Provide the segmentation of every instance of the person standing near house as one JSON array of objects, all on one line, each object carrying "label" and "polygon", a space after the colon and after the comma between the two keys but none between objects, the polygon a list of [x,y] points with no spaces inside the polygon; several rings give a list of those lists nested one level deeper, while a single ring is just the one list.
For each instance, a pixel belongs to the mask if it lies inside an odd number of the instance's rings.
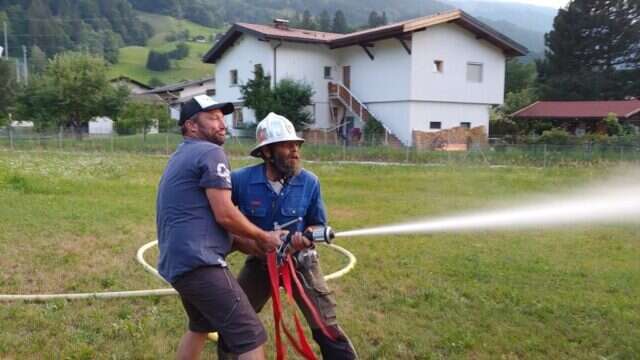
[{"label": "person standing near house", "polygon": [[265,359],[263,344],[266,340],[266,333],[248,299],[228,269],[225,257],[231,250],[232,243],[229,233],[254,239],[253,250],[264,254],[280,245],[282,232],[267,232],[252,224],[233,204],[231,198],[231,180],[229,164],[222,148],[226,133],[224,115],[233,112],[233,105],[229,103],[217,103],[204,94],[182,104],[179,121],[184,139],[168,162],[160,181],[157,197],[157,233],[160,253],[158,263],[158,271],[179,293],[189,320],[189,326],[178,347],[177,359],[197,359],[202,350],[209,332],[218,331],[225,346],[241,359]]},{"label": "person standing near house", "polygon": [[[298,293],[294,292],[294,296],[312,330],[313,337],[319,346],[324,359],[357,359],[356,350],[338,324],[335,311],[335,300],[324,279],[314,245],[300,233],[313,226],[327,224],[327,217],[321,194],[319,181],[313,173],[301,168],[301,160],[300,147],[304,140],[296,135],[294,127],[289,120],[282,116],[271,113],[257,125],[256,133],[257,143],[249,155],[263,159],[263,163],[243,168],[232,173],[232,200],[249,220],[264,230],[272,230],[275,224],[284,224],[298,218],[303,219],[286,229],[293,233],[293,246],[296,271],[300,274],[306,295],[315,306],[320,317],[336,336],[334,340],[324,335]],[[248,256],[238,278],[238,282],[247,295],[254,309],[259,312],[270,297],[271,291],[266,260],[264,256],[259,254]],[[251,252],[251,242],[247,239],[237,238],[233,241],[247,252]],[[219,358],[230,358],[224,354],[224,346],[219,345]]]}]

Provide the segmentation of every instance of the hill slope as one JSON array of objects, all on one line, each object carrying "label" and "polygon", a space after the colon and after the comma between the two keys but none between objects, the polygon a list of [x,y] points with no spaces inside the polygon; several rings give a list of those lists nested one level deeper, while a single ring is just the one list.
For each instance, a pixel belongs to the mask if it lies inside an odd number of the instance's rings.
[{"label": "hill slope", "polygon": [[[146,46],[131,46],[120,48],[119,63],[111,67],[109,75],[113,77],[123,75],[145,83],[155,78],[166,84],[187,80],[197,79],[212,76],[214,69],[212,65],[202,63],[201,59],[203,54],[210,49],[213,37],[224,30],[206,27],[186,20],[179,20],[169,16],[145,13],[139,12],[138,18],[151,26],[154,30],[154,36],[148,40]],[[161,72],[148,70],[145,66],[148,54],[151,50],[166,52],[173,50],[180,41],[168,38],[187,31],[190,40],[186,42],[190,50],[187,58],[180,60],[172,60],[171,70]],[[205,42],[197,42],[192,39],[198,36],[202,36]]]}]

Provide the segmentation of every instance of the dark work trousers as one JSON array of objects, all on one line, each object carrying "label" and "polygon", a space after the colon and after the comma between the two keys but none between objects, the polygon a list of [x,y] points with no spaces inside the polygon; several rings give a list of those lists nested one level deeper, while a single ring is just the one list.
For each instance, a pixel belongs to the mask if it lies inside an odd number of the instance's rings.
[{"label": "dark work trousers", "polygon": [[[332,291],[328,288],[319,264],[317,252],[311,248],[300,252],[296,258],[296,270],[308,298],[315,306],[320,316],[328,327],[332,329],[334,334],[338,335],[336,340],[334,341],[324,335],[306,307],[294,286],[294,298],[312,330],[313,337],[320,348],[324,359],[338,360],[347,359],[357,359],[357,354],[351,342],[338,324],[335,312],[336,305]],[[248,256],[238,277],[238,281],[256,312],[260,312],[270,297],[271,291],[266,259],[254,256]],[[219,359],[233,359],[218,345]]]}]

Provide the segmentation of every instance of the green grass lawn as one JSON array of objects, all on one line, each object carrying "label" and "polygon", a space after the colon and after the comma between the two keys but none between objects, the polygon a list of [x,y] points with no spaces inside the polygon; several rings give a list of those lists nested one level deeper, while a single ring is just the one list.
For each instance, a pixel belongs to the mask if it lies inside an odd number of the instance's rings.
[{"label": "green grass lawn", "polygon": [[[147,46],[128,46],[120,49],[119,62],[111,67],[108,76],[113,77],[124,75],[148,84],[150,79],[155,77],[167,84],[173,83],[185,80],[194,80],[212,76],[214,72],[214,66],[210,64],[204,64],[201,59],[204,54],[213,46],[209,41],[209,35],[218,33],[224,30],[205,27],[186,20],[180,20],[167,16],[145,13],[139,13],[139,18],[143,21],[148,23],[154,28],[154,36],[148,40]],[[187,42],[190,49],[189,56],[181,60],[172,60],[172,67],[169,71],[160,72],[148,70],[145,66],[150,49],[166,52],[175,49],[178,42],[168,42],[165,37],[172,32],[184,31],[188,29],[191,37],[201,35],[208,39],[206,43]]]},{"label": "green grass lawn", "polygon": [[[489,359],[503,358],[640,359],[640,227],[612,225],[547,230],[513,231],[339,239],[336,243],[354,252],[359,261],[354,271],[330,284],[337,294],[339,318],[363,359],[415,359],[436,358]],[[111,291],[158,288],[165,286],[134,261],[137,248],[155,238],[154,211],[156,186],[167,157],[114,153],[82,154],[0,151],[0,294]],[[320,177],[332,227],[339,231],[448,214],[526,198],[530,194],[560,191],[604,177],[612,170],[604,166],[535,168],[439,166],[377,166],[323,162],[306,165]],[[185,327],[185,315],[176,296],[128,299],[63,301],[36,303],[0,303],[0,359],[64,358],[69,359],[171,359]],[[326,273],[341,267],[345,260],[327,248],[320,249]],[[273,332],[269,305],[261,316],[270,334],[269,353],[273,357]],[[230,256],[235,270],[243,258],[238,254]],[[208,345],[205,359],[215,358],[213,344]],[[232,159],[233,167],[245,165],[248,160]],[[154,264],[156,249],[147,258]]]}]

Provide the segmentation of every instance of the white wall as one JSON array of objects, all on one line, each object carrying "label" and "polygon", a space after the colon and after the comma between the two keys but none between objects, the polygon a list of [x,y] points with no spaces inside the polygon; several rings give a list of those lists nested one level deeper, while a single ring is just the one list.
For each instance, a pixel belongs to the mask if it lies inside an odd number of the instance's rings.
[{"label": "white wall", "polygon": [[[412,34],[412,71],[411,96],[412,100],[427,101],[499,104],[503,103],[506,59],[503,51],[484,40],[477,40],[474,34],[456,25],[450,24],[443,24]],[[477,62],[483,64],[483,81],[479,83],[470,82],[466,80],[467,62]],[[443,73],[433,73],[433,60],[443,60]]]},{"label": "white wall", "polygon": [[424,102],[411,102],[411,128],[415,130],[424,131],[440,131],[429,128],[431,121],[442,123],[442,129],[446,129],[455,127],[459,127],[461,122],[471,122],[470,127],[484,126],[488,131],[490,105],[482,104],[468,104],[446,103]]},{"label": "white wall", "polygon": [[411,144],[411,130],[409,126],[409,120],[411,116],[411,108],[409,102],[403,101],[405,102],[379,103],[367,104],[370,110],[389,130],[405,144]]},{"label": "white wall", "polygon": [[404,49],[399,41],[394,39],[375,42],[375,47],[369,49],[374,56],[372,61],[360,46],[353,46],[336,50],[340,72],[337,81],[342,82],[342,72],[343,66],[351,66],[351,89],[355,96],[363,102],[390,101],[410,100],[411,57]]},{"label": "white wall", "polygon": [[[315,122],[311,127],[318,128],[327,128],[331,127],[328,99],[328,84],[329,80],[336,79],[338,75],[338,68],[335,53],[324,45],[283,42],[277,50],[276,62],[277,80],[279,81],[286,78],[303,81],[312,86],[315,92],[312,98],[313,106],[309,110]],[[329,65],[332,69],[331,74],[333,79],[325,79],[324,74],[324,67]]]},{"label": "white wall", "polygon": [[105,117],[96,117],[88,123],[88,130],[89,134],[102,135],[107,135],[113,133],[113,122],[111,118]]},{"label": "white wall", "polygon": [[[503,100],[506,59],[502,51],[484,40],[477,40],[473,34],[453,24],[444,24],[414,33],[411,40],[412,55],[408,54],[398,39],[379,40],[370,50],[375,57],[372,61],[361,47],[355,46],[333,50],[321,45],[284,42],[277,50],[277,80],[291,78],[308,82],[315,89],[313,112],[316,122],[313,127],[326,128],[331,126],[328,102],[327,81],[324,77],[324,66],[332,66],[332,79],[342,83],[342,66],[351,66],[351,89],[355,96],[369,107],[371,111],[405,143],[411,143],[411,129],[428,131],[429,121],[441,121],[443,129],[458,126],[460,122],[471,122],[473,127],[482,125],[488,126],[489,104],[501,104]],[[216,63],[216,101],[240,102],[239,86],[230,86],[230,70],[238,69],[238,79],[241,84],[252,78],[255,64],[261,64],[267,76],[273,73],[273,47],[280,42],[267,43],[248,35],[243,35]],[[468,62],[483,63],[483,81],[479,83],[467,82],[466,75]],[[443,60],[445,69],[442,74],[433,73],[433,60]],[[243,108],[243,117],[246,124],[255,121],[255,116],[251,110]]]},{"label": "white wall", "polygon": [[[243,84],[252,79],[256,64],[261,64],[267,76],[272,74],[273,52],[271,45],[267,42],[257,40],[254,36],[242,35],[235,43],[232,47],[227,50],[217,62],[215,67],[216,89],[216,93],[215,100],[221,102],[232,102],[236,103],[241,101],[240,85],[231,85],[230,70],[238,70],[238,83]],[[243,110],[243,119],[246,123],[255,121],[255,116],[252,111]]]},{"label": "white wall", "polygon": [[186,87],[180,94],[180,102],[182,102],[192,98],[198,95],[206,94],[207,90],[214,89],[216,84],[215,79],[210,80],[206,81],[201,84],[196,84]]}]

